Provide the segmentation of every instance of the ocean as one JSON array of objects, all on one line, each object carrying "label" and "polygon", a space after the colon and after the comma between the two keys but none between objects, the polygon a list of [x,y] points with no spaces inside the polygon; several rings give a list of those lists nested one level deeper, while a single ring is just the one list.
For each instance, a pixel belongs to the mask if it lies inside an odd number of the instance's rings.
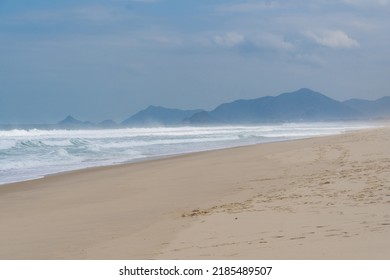
[{"label": "ocean", "polygon": [[372,124],[362,123],[336,122],[338,123],[291,123],[270,125],[248,126],[189,127],[134,128],[86,130],[59,130],[29,129],[0,130],[0,184],[36,179],[49,174],[92,167],[113,165],[128,162],[156,157],[255,144],[337,134],[376,126]]}]

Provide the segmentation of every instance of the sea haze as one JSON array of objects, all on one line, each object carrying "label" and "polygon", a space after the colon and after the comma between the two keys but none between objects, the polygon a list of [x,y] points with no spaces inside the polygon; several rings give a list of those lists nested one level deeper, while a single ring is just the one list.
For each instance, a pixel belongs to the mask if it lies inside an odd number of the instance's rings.
[{"label": "sea haze", "polygon": [[113,165],[148,158],[224,148],[270,142],[335,134],[376,126],[368,123],[335,122],[321,123],[295,123],[249,126],[184,127],[102,129],[96,130],[53,130],[31,129],[0,130],[0,184],[15,182],[39,178],[45,175],[61,172],[91,167]]}]

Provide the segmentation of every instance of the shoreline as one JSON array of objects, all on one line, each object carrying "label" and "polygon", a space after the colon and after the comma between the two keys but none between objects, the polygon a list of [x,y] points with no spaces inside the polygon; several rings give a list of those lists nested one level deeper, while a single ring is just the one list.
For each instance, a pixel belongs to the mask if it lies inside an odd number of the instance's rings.
[{"label": "shoreline", "polygon": [[274,141],[259,143],[219,148],[208,150],[188,152],[156,156],[141,158],[136,159],[123,162],[114,163],[106,165],[100,165],[61,171],[53,173],[49,173],[36,178],[27,179],[25,180],[6,183],[0,183],[0,187],[6,187],[17,184],[22,183],[27,183],[31,181],[42,180],[53,177],[64,175],[70,175],[73,173],[88,171],[100,170],[98,169],[114,168],[118,166],[126,166],[136,164],[149,162],[162,160],[197,154],[207,153],[216,151],[227,150],[249,147],[257,146],[266,144],[277,143],[281,143],[293,141],[297,141],[311,139],[336,136],[359,131],[363,131],[371,129],[378,129],[376,128],[366,128],[352,131],[344,132],[339,134],[325,135],[313,136],[302,138]]},{"label": "shoreline", "polygon": [[[363,129],[373,128],[382,126],[384,124],[378,122],[362,123],[353,122],[351,124],[343,126],[343,125],[334,132],[328,131],[324,134],[319,133],[318,135],[304,135],[287,137],[287,139],[277,139],[277,136],[268,139],[268,135],[264,140],[252,141],[243,140],[239,142],[221,143],[217,146],[213,145],[206,148],[194,147],[196,148],[190,149],[186,148],[176,152],[172,153],[172,151],[154,155],[141,156],[137,158],[129,159],[121,159],[107,158],[99,160],[93,163],[81,162],[76,161],[72,164],[66,164],[58,167],[56,163],[51,167],[47,166],[39,169],[37,166],[31,166],[31,170],[26,167],[27,173],[23,173],[22,169],[11,171],[11,176],[6,176],[7,172],[4,168],[0,173],[4,172],[5,177],[3,179],[0,183],[0,187],[9,184],[39,179],[52,175],[86,169],[118,165],[143,161],[147,161],[167,157],[172,157],[183,154],[224,149],[235,147],[248,146],[270,142],[290,141],[293,140],[342,134],[351,131],[357,131]],[[54,149],[54,154],[62,152]],[[24,159],[18,159],[22,161]]]},{"label": "shoreline", "polygon": [[[138,162],[91,168],[50,175],[40,179],[0,185],[0,218],[3,229],[0,238],[0,259],[329,259],[337,259],[337,252],[340,259],[390,259],[389,241],[384,240],[389,234],[390,216],[385,215],[389,205],[390,188],[388,180],[386,140],[390,133],[389,128],[375,128],[334,135],[191,153]],[[337,248],[348,248],[340,254]]]},{"label": "shoreline", "polygon": [[275,143],[315,138],[341,135],[347,133],[372,129],[377,129],[382,127],[383,123],[374,122],[376,123],[371,123],[372,127],[361,128],[357,129],[353,129],[346,131],[328,135],[306,136],[301,138],[299,137],[290,139],[269,141],[248,144],[236,145],[225,147],[215,148],[204,150],[185,152],[180,152],[172,154],[149,156],[143,157],[129,160],[121,162],[113,162],[109,164],[105,164],[89,166],[85,167],[77,167],[73,169],[66,170],[43,174],[36,177],[24,179],[23,180],[0,183],[0,188],[9,185],[38,180],[53,176],[86,170],[118,166],[151,161],[163,159],[168,158],[172,158],[180,156],[206,152],[210,152],[220,150],[225,150],[243,147],[247,147],[266,144],[269,143]]}]

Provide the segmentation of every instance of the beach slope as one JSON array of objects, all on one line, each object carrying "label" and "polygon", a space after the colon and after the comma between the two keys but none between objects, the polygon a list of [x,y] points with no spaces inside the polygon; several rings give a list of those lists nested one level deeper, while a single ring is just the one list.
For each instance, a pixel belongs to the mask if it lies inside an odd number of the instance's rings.
[{"label": "beach slope", "polygon": [[390,128],[381,128],[338,135],[197,153],[144,162],[84,170],[49,176],[42,179],[0,186],[0,259],[390,259]]}]

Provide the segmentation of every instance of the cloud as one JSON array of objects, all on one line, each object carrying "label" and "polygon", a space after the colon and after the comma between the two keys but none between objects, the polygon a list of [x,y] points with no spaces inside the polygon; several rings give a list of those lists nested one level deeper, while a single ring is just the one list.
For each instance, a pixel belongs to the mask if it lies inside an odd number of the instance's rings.
[{"label": "cloud", "polygon": [[235,32],[228,32],[221,35],[217,35],[213,37],[213,42],[219,46],[228,48],[239,47],[239,50],[248,52],[269,50],[276,51],[291,51],[295,49],[295,46],[291,43],[287,41],[281,36],[277,34],[269,33],[251,33],[243,35],[243,34]]},{"label": "cloud", "polygon": [[244,36],[238,33],[234,32],[228,32],[222,35],[216,35],[214,38],[214,42],[218,45],[225,47],[232,47],[240,44],[244,42],[245,38]]},{"label": "cloud", "polygon": [[264,48],[277,50],[284,51],[290,51],[294,50],[295,46],[291,43],[287,41],[281,36],[276,34],[268,33],[264,33],[256,36],[253,40],[256,46],[260,48]]},{"label": "cloud", "polygon": [[306,32],[306,36],[313,40],[316,43],[320,45],[332,48],[339,49],[349,49],[359,47],[359,43],[355,40],[348,36],[344,31],[338,30],[323,30],[325,31],[320,31],[314,32],[310,31]]}]

